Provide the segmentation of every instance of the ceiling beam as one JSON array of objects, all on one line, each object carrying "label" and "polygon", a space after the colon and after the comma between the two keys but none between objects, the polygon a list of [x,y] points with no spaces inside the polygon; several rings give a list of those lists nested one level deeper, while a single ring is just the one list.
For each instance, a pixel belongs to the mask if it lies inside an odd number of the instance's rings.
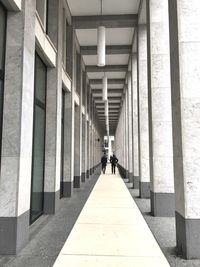
[{"label": "ceiling beam", "polygon": [[95,65],[87,65],[86,68],[86,72],[127,72],[128,68],[128,65],[108,65],[104,67],[99,67]]},{"label": "ceiling beam", "polygon": [[[121,100],[121,97],[117,96],[118,97],[112,96],[108,96],[108,101],[111,100]],[[94,100],[102,100],[102,97],[97,96],[99,97],[97,97],[93,96]]]},{"label": "ceiling beam", "polygon": [[[115,78],[117,79],[108,79],[108,84],[125,84],[125,79],[119,79]],[[91,79],[90,78],[89,83],[94,85],[95,84],[102,84],[102,79]]]},{"label": "ceiling beam", "polygon": [[[113,107],[118,107],[119,108],[121,103],[109,103],[109,109],[111,107],[115,108]],[[100,103],[95,103],[96,107],[98,108],[105,107],[105,103],[103,101]]]},{"label": "ceiling beam", "polygon": [[[123,89],[108,89],[108,94],[117,94],[115,93],[119,94],[122,94],[123,93]],[[102,93],[102,89],[92,89],[92,94],[97,94]]]},{"label": "ceiling beam", "polygon": [[106,15],[100,16],[102,15],[92,16],[73,16],[72,19],[72,24],[75,29],[95,29],[99,27],[101,25],[105,26],[107,28],[128,28],[137,27],[138,19],[138,15],[136,14],[128,14],[126,15]]},{"label": "ceiling beam", "polygon": [[[106,46],[106,54],[109,55],[126,54],[130,54],[132,51],[132,46],[130,45],[112,45],[110,46]],[[81,46],[80,50],[82,55],[97,55],[97,46]]]}]

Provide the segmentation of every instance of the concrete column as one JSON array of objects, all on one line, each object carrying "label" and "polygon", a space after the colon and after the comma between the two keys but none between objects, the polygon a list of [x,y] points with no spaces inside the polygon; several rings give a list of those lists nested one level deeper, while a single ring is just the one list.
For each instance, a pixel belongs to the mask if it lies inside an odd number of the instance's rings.
[{"label": "concrete column", "polygon": [[[125,114],[125,103],[124,105],[125,101],[125,96],[124,99],[122,109],[122,116],[123,124],[122,122],[123,126],[122,130],[123,142],[123,165],[122,165],[125,170],[126,166],[126,136],[125,131],[126,127]],[[126,174],[125,172],[125,176],[126,178]]]},{"label": "concrete column", "polygon": [[71,197],[73,191],[74,169],[74,106],[75,78],[76,80],[75,73],[75,34],[72,26],[68,26],[67,29],[68,42],[67,45],[67,54],[69,55],[67,58],[69,75],[71,75],[72,79],[72,88],[71,92],[66,94],[65,99],[65,109],[64,134],[64,168],[63,191],[63,196],[66,197]]},{"label": "concrete column", "polygon": [[74,184],[74,188],[80,188],[81,178],[80,160],[80,152],[81,154],[80,147],[80,106],[75,105],[74,125],[74,140],[75,144],[74,147]]},{"label": "concrete column", "polygon": [[129,170],[128,178],[129,176],[129,182],[132,183],[133,183],[133,152],[132,147],[133,149],[132,142],[133,140],[132,135],[133,131],[132,129],[132,125],[133,119],[132,121],[133,116],[132,109],[132,93],[131,76],[131,72],[128,72],[128,79],[127,96],[128,114],[128,161],[129,167],[128,172]]},{"label": "concrete column", "polygon": [[84,182],[85,182],[86,174],[86,166],[85,168],[86,162],[86,155],[85,151],[86,147],[86,116],[82,114],[82,170],[81,181]]},{"label": "concrete column", "polygon": [[81,151],[82,147],[82,77],[82,63],[80,54],[77,54],[78,57],[75,63],[79,65],[75,67],[78,71],[76,73],[76,91],[80,91],[79,100],[79,107],[78,105],[76,106],[75,104],[74,127],[74,143],[75,141],[74,150],[74,188],[80,188],[81,182],[81,167],[82,161],[81,163],[82,155]]},{"label": "concrete column", "polygon": [[47,84],[46,107],[46,133],[45,156],[45,168],[44,191],[44,213],[49,214],[54,214],[59,207],[60,191],[60,180],[61,152],[61,124],[62,90],[62,42],[58,42],[58,40],[62,39],[62,16],[58,16],[59,12],[62,12],[62,5],[61,1],[49,0],[49,16],[51,19],[51,23],[49,23],[48,32],[49,36],[54,44],[57,50],[57,68],[48,68],[47,75]]},{"label": "concrete column", "polygon": [[87,153],[86,155],[87,147],[87,122],[86,118],[87,110],[87,96],[86,92],[87,84],[86,76],[86,72],[83,73],[82,82],[83,86],[82,91],[82,99],[84,99],[84,101],[83,100],[82,103],[83,106],[83,102],[86,104],[84,106],[85,110],[85,114],[82,114],[82,182],[85,182],[86,176],[87,167],[86,169],[87,157]]},{"label": "concrete column", "polygon": [[138,83],[138,94],[139,116],[139,164],[140,168],[139,172],[140,174],[139,181],[140,197],[144,198],[145,197],[150,197],[150,189],[149,191],[150,183],[150,176],[149,153],[149,127],[148,104],[148,89],[147,66],[147,30],[146,25],[138,25]]},{"label": "concrete column", "polygon": [[174,185],[173,162],[172,131],[171,97],[170,72],[170,61],[169,38],[168,0],[149,0],[147,3],[147,8],[148,36],[147,40],[148,44],[148,70],[149,114],[150,155],[151,199],[151,211],[154,216],[174,216],[175,209],[174,200]]},{"label": "concrete column", "polygon": [[132,96],[132,106],[133,104],[132,117],[133,124],[132,133],[132,140],[133,138],[132,147],[132,153],[133,175],[133,188],[139,188],[139,148],[138,141],[139,143],[138,132],[138,106],[138,92],[137,73],[137,55],[135,52],[132,56],[131,75]]},{"label": "concrete column", "polygon": [[86,177],[89,178],[90,172],[90,144],[91,146],[90,141],[90,120],[89,116],[90,110],[90,88],[88,84],[87,87],[87,91],[86,89],[87,98],[87,102],[86,100],[87,106],[87,110],[86,108],[87,112],[87,148],[86,152],[87,154],[86,153],[87,159],[87,166]]},{"label": "concrete column", "polygon": [[170,36],[171,60],[171,78],[173,133],[174,159],[175,192],[176,220],[176,234],[178,251],[187,259],[196,258],[200,258],[200,178],[200,120],[200,93],[199,89],[200,85],[200,63],[199,59],[200,55],[200,8],[199,1],[174,0],[169,2]]},{"label": "concrete column", "polygon": [[92,148],[92,140],[93,138],[92,133],[93,129],[92,128],[92,122],[90,118],[90,124],[89,128],[90,136],[90,153],[89,162],[90,160],[89,168],[89,172],[91,176],[92,174],[92,156],[93,155],[92,151],[93,153]]},{"label": "concrete column", "polygon": [[34,0],[27,0],[22,2],[22,11],[17,13],[13,12],[8,12],[7,17],[7,32],[6,47],[5,70],[4,104],[3,117],[2,149],[1,160],[0,193],[0,254],[16,254],[21,248],[25,246],[29,239],[29,219],[31,178],[32,162],[33,108],[34,90],[34,66],[35,44],[35,14],[36,4]]},{"label": "concrete column", "polygon": [[87,173],[87,178],[89,178],[90,172],[90,129],[89,120],[87,120],[87,171],[86,175]]},{"label": "concrete column", "polygon": [[129,131],[128,116],[128,87],[126,84],[125,99],[125,103],[124,101],[125,109],[125,129],[124,127],[125,135],[125,163],[126,177],[128,180],[129,176],[129,172],[128,174],[129,166],[129,143],[128,145],[129,133],[128,135]]},{"label": "concrete column", "polygon": [[89,167],[89,172],[91,176],[92,174],[92,169],[93,165],[92,167],[93,161],[93,118],[92,113],[93,109],[92,100],[91,88],[90,91],[90,96],[89,94],[90,100],[89,115],[89,127],[90,143],[90,153],[89,162],[90,160]]}]

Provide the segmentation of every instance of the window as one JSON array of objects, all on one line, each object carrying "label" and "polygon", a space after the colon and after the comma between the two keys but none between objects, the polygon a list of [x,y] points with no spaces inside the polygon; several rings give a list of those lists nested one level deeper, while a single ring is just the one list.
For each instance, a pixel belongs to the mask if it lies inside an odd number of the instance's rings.
[{"label": "window", "polygon": [[46,108],[46,67],[38,55],[36,53],[35,60],[35,87],[34,110],[34,117],[33,138],[33,142],[32,165],[32,175],[31,198],[31,203],[30,222],[33,223],[43,212],[44,183],[44,173],[45,151],[45,130]]},{"label": "window", "polygon": [[41,21],[45,31],[48,32],[48,5],[49,7],[48,2],[48,0],[36,0],[36,9]]},{"label": "window", "polygon": [[5,59],[6,41],[6,18],[7,16],[6,11],[3,5],[0,2],[0,152],[1,150],[2,129],[2,125],[3,111],[3,106],[4,88],[4,74],[5,68],[4,70],[5,64]]}]

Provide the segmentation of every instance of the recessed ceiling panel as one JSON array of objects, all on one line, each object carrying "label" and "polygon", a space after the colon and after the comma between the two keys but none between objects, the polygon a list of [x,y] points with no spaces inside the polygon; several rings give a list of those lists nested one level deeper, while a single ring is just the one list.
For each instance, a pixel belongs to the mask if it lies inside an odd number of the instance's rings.
[{"label": "recessed ceiling panel", "polygon": [[[124,14],[137,14],[138,12],[139,4],[140,0],[102,0],[103,14],[103,15]],[[99,0],[67,0],[71,13],[74,16],[99,15],[100,13],[101,1]]]},{"label": "recessed ceiling panel", "polygon": [[[115,92],[113,93],[108,93],[108,97],[120,97],[123,95],[120,93]],[[93,97],[102,97],[102,93],[93,93]]]},{"label": "recessed ceiling panel", "polygon": [[[134,28],[107,28],[106,31],[106,45],[131,45],[132,43]],[[80,45],[83,46],[88,46],[93,45],[93,46],[97,45],[97,29],[77,29],[76,32],[77,37]]]},{"label": "recessed ceiling panel", "polygon": [[[108,89],[123,89],[124,85],[125,84],[108,84]],[[91,88],[94,89],[102,89],[102,84],[91,84]]]},{"label": "recessed ceiling panel", "polygon": [[[128,65],[129,55],[123,55],[125,54],[121,55],[120,54],[116,55],[106,55],[106,65]],[[95,55],[86,55],[88,56],[83,56],[83,58],[85,65],[97,65],[97,56]]]},{"label": "recessed ceiling panel", "polygon": [[[114,78],[112,79],[117,78],[123,78],[124,80],[126,73],[124,72],[106,72],[108,78],[110,79]],[[103,72],[88,72],[88,75],[89,79],[98,79],[103,78],[104,74]]]}]

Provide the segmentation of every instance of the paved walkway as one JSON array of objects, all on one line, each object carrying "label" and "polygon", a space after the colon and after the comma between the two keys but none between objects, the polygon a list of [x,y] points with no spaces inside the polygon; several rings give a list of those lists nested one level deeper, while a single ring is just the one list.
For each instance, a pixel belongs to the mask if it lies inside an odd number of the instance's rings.
[{"label": "paved walkway", "polygon": [[69,236],[60,253],[53,267],[63,267],[65,266],[76,267],[147,267],[151,266],[156,267],[170,267],[168,263],[139,210],[119,174],[113,175],[110,172],[110,165],[108,165],[106,174],[101,175],[93,190]]}]

